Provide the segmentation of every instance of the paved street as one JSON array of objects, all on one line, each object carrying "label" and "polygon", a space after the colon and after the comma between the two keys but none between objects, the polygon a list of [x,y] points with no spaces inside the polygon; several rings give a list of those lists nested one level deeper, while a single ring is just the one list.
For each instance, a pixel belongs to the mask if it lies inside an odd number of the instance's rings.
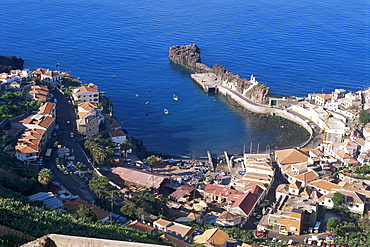
[{"label": "paved street", "polygon": [[[75,157],[75,161],[79,161],[86,165],[86,169],[93,169],[91,165],[88,161],[80,145],[78,144],[76,134],[76,124],[74,111],[72,106],[68,105],[68,100],[65,95],[56,90],[52,90],[51,92],[57,100],[57,123],[60,128],[64,128],[56,138],[60,145],[65,146],[70,149]],[[87,185],[82,183],[77,176],[69,174],[70,175],[65,175],[56,168],[55,163],[55,159],[57,156],[57,148],[52,147],[52,153],[50,161],[44,161],[44,167],[51,169],[53,173],[53,179],[61,184],[69,191],[74,195],[77,195],[81,198],[90,202],[94,201],[94,194],[88,189]],[[62,124],[62,120],[66,121],[64,122],[70,121],[70,124]],[[74,138],[69,137],[71,132],[75,134]],[[51,141],[47,146],[51,148],[53,144]]]}]

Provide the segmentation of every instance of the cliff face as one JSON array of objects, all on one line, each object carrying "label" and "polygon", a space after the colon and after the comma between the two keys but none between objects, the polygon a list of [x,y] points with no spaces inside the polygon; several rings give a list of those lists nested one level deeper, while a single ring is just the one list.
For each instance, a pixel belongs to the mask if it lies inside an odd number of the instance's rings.
[{"label": "cliff face", "polygon": [[11,69],[12,70],[17,69],[21,69],[23,68],[24,60],[20,58],[13,56],[4,57],[6,56],[0,56],[0,73],[4,73],[2,72],[9,73]]},{"label": "cliff face", "polygon": [[267,104],[268,100],[267,96],[269,93],[269,88],[264,84],[259,83],[256,81],[250,81],[246,79],[240,78],[240,76],[227,70],[221,65],[216,64],[211,68],[202,63],[201,61],[199,48],[194,44],[183,46],[174,46],[170,48],[169,53],[169,58],[175,63],[179,64],[196,73],[214,73],[220,81],[228,85],[232,84],[234,89],[256,103],[263,104]]}]

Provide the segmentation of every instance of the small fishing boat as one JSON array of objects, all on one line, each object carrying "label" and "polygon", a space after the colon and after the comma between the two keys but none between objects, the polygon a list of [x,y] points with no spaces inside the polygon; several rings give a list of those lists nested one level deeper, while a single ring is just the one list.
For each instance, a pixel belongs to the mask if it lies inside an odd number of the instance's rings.
[{"label": "small fishing boat", "polygon": [[144,104],[149,105],[149,102],[148,101]]},{"label": "small fishing boat", "polygon": [[134,95],[137,97],[139,97],[139,94]]},{"label": "small fishing boat", "polygon": [[167,109],[164,109],[164,114],[167,114],[165,115],[169,114],[169,111]]},{"label": "small fishing boat", "polygon": [[178,100],[178,96],[174,94],[173,93],[173,98],[176,102]]}]

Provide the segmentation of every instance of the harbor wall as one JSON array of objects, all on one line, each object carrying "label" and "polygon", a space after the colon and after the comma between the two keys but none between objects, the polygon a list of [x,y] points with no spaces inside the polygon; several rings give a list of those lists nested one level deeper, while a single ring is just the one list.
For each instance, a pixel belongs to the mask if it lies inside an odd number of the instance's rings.
[{"label": "harbor wall", "polygon": [[227,98],[231,99],[239,105],[249,111],[260,114],[271,115],[275,115],[289,120],[298,124],[304,128],[309,132],[310,136],[308,141],[301,146],[303,146],[311,140],[313,135],[313,131],[310,125],[302,118],[298,114],[294,112],[290,112],[286,109],[281,109],[270,107],[263,106],[250,101],[247,98],[240,94],[222,85],[217,86],[218,93],[222,94]]}]

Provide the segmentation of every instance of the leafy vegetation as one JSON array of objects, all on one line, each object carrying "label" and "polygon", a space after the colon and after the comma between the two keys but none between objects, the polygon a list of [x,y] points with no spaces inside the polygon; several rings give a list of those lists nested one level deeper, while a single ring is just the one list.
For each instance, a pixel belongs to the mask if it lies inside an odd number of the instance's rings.
[{"label": "leafy vegetation", "polygon": [[37,238],[51,233],[60,234],[90,237],[117,240],[151,243],[152,244],[167,244],[156,235],[154,235],[140,232],[117,225],[112,225],[99,221],[94,222],[67,214],[60,211],[45,211],[40,208],[32,206],[28,204],[8,198],[0,198],[0,224],[10,227]]},{"label": "leafy vegetation", "polygon": [[2,96],[0,97],[0,101],[2,101],[5,103],[2,105],[0,105],[0,121],[4,119],[5,118],[11,118],[20,115],[24,114],[28,114],[32,111],[36,110],[41,106],[42,102],[29,99],[23,99],[22,96],[22,92],[20,91],[9,91]]},{"label": "leafy vegetation", "polygon": [[160,201],[160,200],[153,197],[149,192],[145,191],[141,191],[139,197],[136,197],[131,199],[132,203],[130,204],[124,205],[120,210],[122,214],[132,219],[140,219],[144,211],[148,212],[155,215],[159,215],[165,213],[167,216],[167,206]]},{"label": "leafy vegetation", "polygon": [[370,246],[370,237],[369,239],[370,233],[369,221],[368,217],[364,217],[358,222],[352,222],[342,221],[339,225],[338,227],[333,230],[333,234],[337,236],[335,240],[335,243],[347,246],[356,247]]},{"label": "leafy vegetation", "polygon": [[85,141],[84,146],[87,150],[89,150],[95,162],[100,165],[104,164],[108,159],[108,158],[112,156],[114,152],[114,145],[110,137],[103,138],[101,135],[97,135],[99,136],[89,138]]},{"label": "leafy vegetation", "polygon": [[337,192],[333,195],[332,202],[333,200],[333,209],[341,209],[345,200],[344,196],[341,193]]},{"label": "leafy vegetation", "polygon": [[326,225],[326,229],[330,230],[333,229],[338,226],[339,223],[337,218],[336,217],[333,217],[329,218]]},{"label": "leafy vegetation", "polygon": [[22,165],[24,164],[17,159],[6,154],[0,154],[0,185],[4,186],[4,187],[27,196],[41,191],[42,189],[41,185],[37,182],[37,174],[34,170],[29,167]]},{"label": "leafy vegetation", "polygon": [[133,147],[134,143],[132,139],[127,139],[122,143],[120,144],[120,148],[123,152],[124,150],[125,155],[125,159],[126,159],[127,153],[127,151]]},{"label": "leafy vegetation", "polygon": [[155,167],[162,163],[162,158],[154,155],[152,155],[148,157],[145,162],[148,166],[150,166],[152,172],[153,168],[154,167]]},{"label": "leafy vegetation", "polygon": [[365,110],[361,110],[359,114],[359,119],[360,123],[365,124],[369,122],[370,122],[370,115],[369,111]]},{"label": "leafy vegetation", "polygon": [[41,170],[38,174],[38,182],[42,184],[44,188],[45,191],[47,187],[51,182],[52,180],[52,174],[50,169],[45,168]]},{"label": "leafy vegetation", "polygon": [[91,181],[90,179],[89,182],[89,188],[96,194],[98,198],[101,198],[108,193],[109,189],[112,187],[109,183],[109,179],[107,177],[103,176],[99,177],[92,177]]}]

